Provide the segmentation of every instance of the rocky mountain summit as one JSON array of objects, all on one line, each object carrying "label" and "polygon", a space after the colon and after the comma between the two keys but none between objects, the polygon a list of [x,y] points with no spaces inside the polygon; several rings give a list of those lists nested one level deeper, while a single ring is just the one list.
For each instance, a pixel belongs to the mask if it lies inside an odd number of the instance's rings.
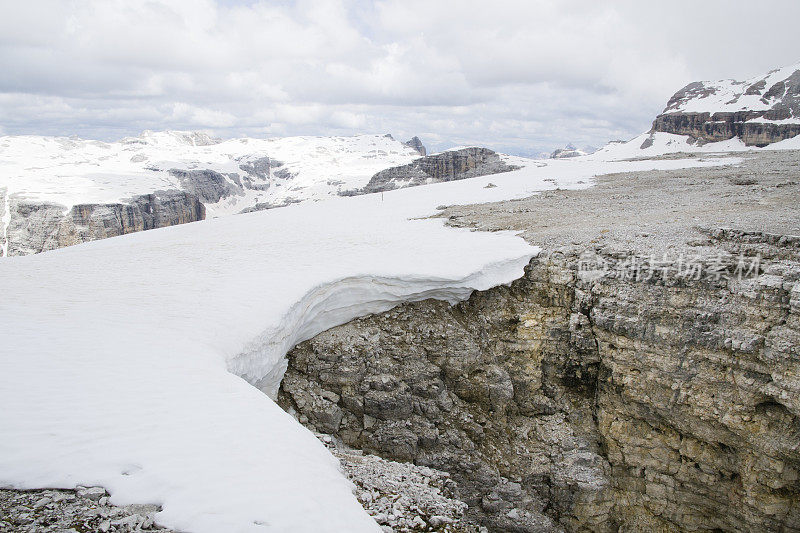
[{"label": "rocky mountain summit", "polygon": [[725,80],[713,82],[693,82],[676,92],[668,102],[663,112],[654,120],[651,132],[661,132],[688,136],[700,143],[716,142],[738,137],[745,145],[761,147],[800,134],[800,64],[771,71],[765,75],[743,81]]},{"label": "rocky mountain summit", "polygon": [[405,187],[458,180],[511,171],[520,168],[507,163],[495,152],[487,148],[469,147],[444,152],[420,158],[406,165],[391,168],[381,171],[374,175],[362,190],[348,192],[352,194],[357,194],[379,192]]}]

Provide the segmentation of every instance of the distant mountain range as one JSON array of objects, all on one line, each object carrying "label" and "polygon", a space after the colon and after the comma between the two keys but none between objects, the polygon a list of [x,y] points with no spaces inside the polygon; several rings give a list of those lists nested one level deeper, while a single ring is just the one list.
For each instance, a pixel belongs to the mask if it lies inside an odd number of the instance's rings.
[{"label": "distant mountain range", "polygon": [[270,139],[245,138],[222,140],[197,132],[150,132],[111,143],[67,137],[11,136],[0,137],[0,210],[2,255],[25,255],[86,241],[225,215],[286,205],[300,201],[326,198],[344,191],[364,187],[379,170],[406,164],[420,157],[425,149],[418,137],[404,144],[388,135],[361,135],[349,137],[294,137]]},{"label": "distant mountain range", "polygon": [[62,137],[20,136],[0,136],[0,256],[26,255],[98,239],[217,217],[278,207],[342,195],[354,195],[478,176],[516,169],[493,151],[476,147],[461,148],[430,155],[418,136],[401,143],[389,135],[358,135],[350,137],[294,137],[267,139],[244,138],[223,140],[198,132],[148,132],[113,143]]}]

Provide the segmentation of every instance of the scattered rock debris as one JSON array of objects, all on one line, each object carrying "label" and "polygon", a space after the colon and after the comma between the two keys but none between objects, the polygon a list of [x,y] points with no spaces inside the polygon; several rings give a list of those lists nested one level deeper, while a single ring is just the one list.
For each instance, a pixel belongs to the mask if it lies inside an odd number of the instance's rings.
[{"label": "scattered rock debris", "polygon": [[172,532],[155,523],[154,515],[161,510],[159,505],[139,505],[117,506],[109,503],[109,494],[101,487],[80,487],[75,490],[50,489],[36,490],[22,490],[0,489],[0,533],[34,533],[50,532],[67,533],[157,531],[164,533]]}]

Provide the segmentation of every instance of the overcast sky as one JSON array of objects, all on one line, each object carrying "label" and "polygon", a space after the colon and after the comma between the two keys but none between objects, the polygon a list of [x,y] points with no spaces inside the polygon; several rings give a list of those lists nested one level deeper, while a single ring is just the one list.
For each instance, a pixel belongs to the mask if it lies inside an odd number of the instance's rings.
[{"label": "overcast sky", "polygon": [[303,0],[299,1],[199,0],[0,0],[0,133],[66,135],[112,140],[148,129],[201,129],[223,137],[392,133],[403,140],[418,134],[431,149],[474,143],[517,154],[533,154],[571,143],[598,146],[612,139],[627,139],[645,130],[673,92],[695,79],[745,78],[800,61],[800,1],[571,1]]}]

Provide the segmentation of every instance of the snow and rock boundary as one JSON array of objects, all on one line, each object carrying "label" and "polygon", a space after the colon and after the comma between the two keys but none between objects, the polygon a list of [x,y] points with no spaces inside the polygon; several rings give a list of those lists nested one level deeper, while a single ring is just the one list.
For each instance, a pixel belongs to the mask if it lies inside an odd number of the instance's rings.
[{"label": "snow and rock boundary", "polygon": [[479,271],[457,280],[416,276],[389,277],[369,276],[352,276],[318,286],[311,290],[288,311],[283,321],[277,326],[264,331],[239,354],[228,360],[228,370],[248,380],[274,400],[286,367],[285,355],[292,347],[326,330],[361,316],[384,312],[401,303],[433,299],[445,301],[451,304],[467,299],[474,290],[483,290],[510,282],[520,276],[526,264],[539,252],[540,248],[532,247],[529,251],[517,257],[496,263],[488,264]]},{"label": "snow and rock boundary", "polygon": [[[3,294],[0,304],[0,432],[0,486],[20,488],[104,486],[113,504],[154,503],[162,507],[155,520],[168,527],[195,532],[240,531],[355,532],[376,530],[376,524],[357,503],[336,462],[314,436],[248,382],[229,371],[237,356],[244,370],[259,366],[247,348],[263,349],[265,332],[274,331],[288,344],[364,309],[365,301],[376,309],[402,299],[437,295],[448,300],[468,294],[468,289],[509,282],[521,275],[511,267],[537,251],[511,232],[486,233],[445,227],[442,220],[428,218],[440,204],[470,204],[525,197],[547,189],[587,187],[595,174],[617,171],[718,165],[731,160],[597,163],[582,161],[555,161],[497,175],[301,205],[141,232],[0,262]],[[257,383],[273,370],[267,363],[249,375]],[[338,281],[354,279],[363,291],[357,295]],[[380,289],[363,285],[372,280],[390,280]],[[298,331],[278,331],[282,323]]]}]

